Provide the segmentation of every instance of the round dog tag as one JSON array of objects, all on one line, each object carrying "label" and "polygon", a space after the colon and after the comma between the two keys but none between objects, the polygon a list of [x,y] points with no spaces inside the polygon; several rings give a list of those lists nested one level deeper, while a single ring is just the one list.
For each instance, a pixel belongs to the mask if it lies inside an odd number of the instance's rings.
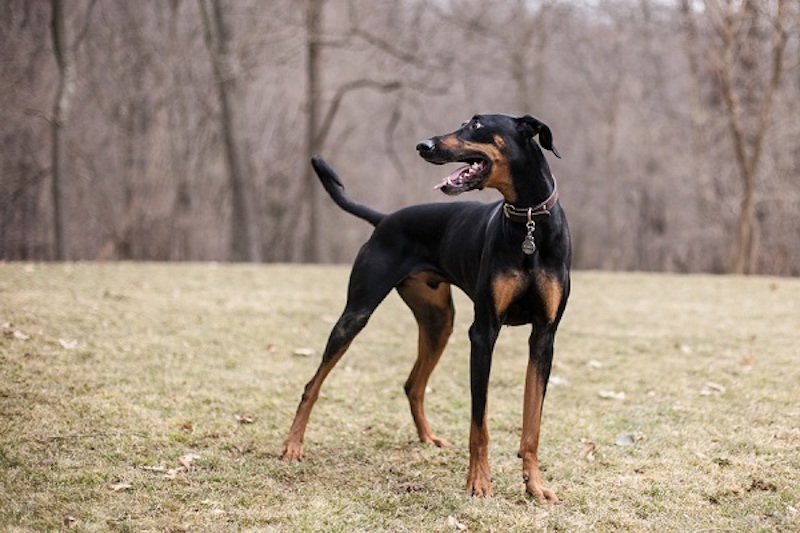
[{"label": "round dog tag", "polygon": [[531,255],[535,252],[536,246],[534,240],[531,235],[526,237],[521,246],[522,251],[527,255]]}]

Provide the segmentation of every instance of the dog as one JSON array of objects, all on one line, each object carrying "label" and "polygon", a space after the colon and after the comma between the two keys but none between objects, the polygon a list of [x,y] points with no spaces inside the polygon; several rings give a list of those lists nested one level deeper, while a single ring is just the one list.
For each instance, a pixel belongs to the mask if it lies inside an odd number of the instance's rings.
[{"label": "dog", "polygon": [[469,329],[471,409],[467,494],[485,497],[493,495],[488,457],[487,394],[493,351],[501,325],[531,325],[519,452],[526,491],[538,500],[559,501],[554,492],[544,485],[539,468],[538,449],[543,402],[551,368],[555,335],[569,296],[571,252],[570,237],[565,213],[560,205],[557,186],[540,146],[560,158],[550,128],[534,116],[477,115],[450,134],[431,137],[415,146],[421,157],[432,164],[464,163],[434,187],[451,196],[475,189],[494,188],[504,197],[496,203],[458,202],[415,205],[386,215],[349,199],[337,174],[320,156],[312,157],[312,165],[327,192],[339,207],[376,227],[359,252],[352,267],[345,309],[332,329],[318,369],[305,388],[280,457],[287,461],[302,459],[303,441],[308,419],[323,382],[381,302],[394,287],[413,313],[419,326],[418,356],[404,387],[420,441],[442,447],[449,444],[433,432],[424,411],[425,388],[453,329],[454,311],[450,285],[460,287],[474,302],[474,319]]}]

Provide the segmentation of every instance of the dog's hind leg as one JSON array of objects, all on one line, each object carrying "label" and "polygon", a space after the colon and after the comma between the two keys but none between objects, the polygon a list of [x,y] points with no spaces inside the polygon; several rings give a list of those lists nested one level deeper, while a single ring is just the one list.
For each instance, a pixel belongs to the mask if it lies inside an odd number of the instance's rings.
[{"label": "dog's hind leg", "polygon": [[303,441],[306,428],[313,406],[318,398],[321,387],[325,379],[344,354],[357,334],[364,328],[373,312],[391,290],[404,276],[399,269],[390,267],[393,263],[393,257],[380,257],[366,246],[357,258],[351,273],[347,303],[344,311],[330,333],[321,362],[314,376],[306,385],[287,438],[284,442],[281,458],[288,461],[299,460],[303,454]]},{"label": "dog's hind leg", "polygon": [[441,447],[450,445],[447,441],[436,436],[433,432],[425,414],[424,405],[425,390],[430,376],[442,354],[453,328],[454,312],[450,284],[437,279],[429,273],[421,273],[410,276],[398,286],[398,292],[413,312],[419,327],[418,356],[404,387],[420,441]]},{"label": "dog's hind leg", "polygon": [[321,387],[324,381],[333,368],[345,353],[352,340],[367,322],[369,315],[361,315],[346,311],[340,318],[331,333],[321,362],[314,376],[306,385],[288,436],[284,443],[281,455],[282,459],[292,461],[301,459],[303,454],[303,441],[306,428],[313,406],[318,398]]}]

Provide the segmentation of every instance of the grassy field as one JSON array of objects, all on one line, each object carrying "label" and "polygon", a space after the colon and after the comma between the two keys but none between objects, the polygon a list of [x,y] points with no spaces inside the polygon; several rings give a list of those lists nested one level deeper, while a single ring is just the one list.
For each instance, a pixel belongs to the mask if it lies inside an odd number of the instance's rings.
[{"label": "grassy field", "polygon": [[435,431],[454,445],[442,450],[418,444],[402,388],[415,356],[416,334],[412,317],[397,296],[391,294],[326,383],[306,435],[306,461],[288,465],[277,458],[303,387],[314,371],[328,331],[343,306],[348,271],[345,267],[101,264],[0,264],[0,530],[5,531],[469,531],[799,531],[800,515],[800,280],[575,272],[573,294],[556,343],[555,365],[545,406],[541,455],[546,483],[563,499],[560,505],[540,504],[525,497],[516,451],[520,434],[522,389],[526,360],[527,328],[504,328],[496,349],[490,391],[491,453],[495,498],[484,500],[465,497],[469,412],[467,331],[472,313],[468,300],[458,292],[456,331],[430,385],[427,408]]}]

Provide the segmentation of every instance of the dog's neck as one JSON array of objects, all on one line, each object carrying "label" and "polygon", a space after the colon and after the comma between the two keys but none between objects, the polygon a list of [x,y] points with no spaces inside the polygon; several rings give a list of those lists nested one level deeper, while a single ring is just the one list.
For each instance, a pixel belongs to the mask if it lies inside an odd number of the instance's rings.
[{"label": "dog's neck", "polygon": [[544,215],[549,215],[551,211],[558,201],[558,194],[557,183],[554,176],[552,178],[552,189],[546,199],[535,204],[526,202],[513,204],[506,200],[503,206],[503,212],[507,219],[517,222],[528,222],[534,217]]},{"label": "dog's neck", "polygon": [[[505,201],[504,212],[509,213],[524,213],[525,220],[518,220],[525,222],[530,212],[540,215],[548,214],[558,201],[558,192],[555,178],[551,172],[544,156],[538,148],[529,156],[537,161],[532,166],[536,171],[532,174],[526,173],[521,169],[512,169],[514,194],[512,199],[505,195]],[[517,217],[507,216],[512,220],[517,220]],[[531,168],[530,164],[526,168]]]}]

